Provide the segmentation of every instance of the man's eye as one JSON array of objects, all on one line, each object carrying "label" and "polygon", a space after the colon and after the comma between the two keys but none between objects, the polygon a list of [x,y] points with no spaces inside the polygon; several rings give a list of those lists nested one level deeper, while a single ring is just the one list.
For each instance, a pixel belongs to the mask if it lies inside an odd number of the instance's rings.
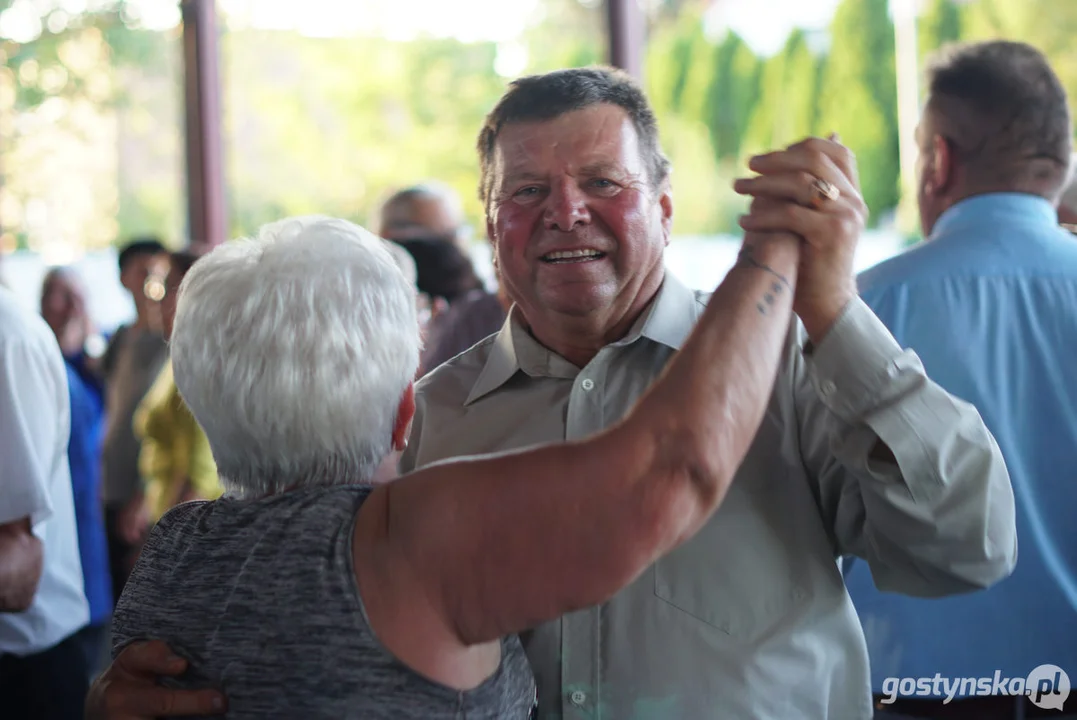
[{"label": "man's eye", "polygon": [[538,193],[539,188],[532,186],[528,186],[518,190],[514,193],[514,197],[529,197],[534,195]]},{"label": "man's eye", "polygon": [[602,178],[598,178],[591,181],[592,186],[598,189],[610,189],[615,187],[615,183],[608,179]]}]

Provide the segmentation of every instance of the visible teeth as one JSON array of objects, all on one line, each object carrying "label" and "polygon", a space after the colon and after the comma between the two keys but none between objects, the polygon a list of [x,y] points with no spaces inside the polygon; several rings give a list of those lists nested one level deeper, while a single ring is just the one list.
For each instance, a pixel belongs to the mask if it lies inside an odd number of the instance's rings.
[{"label": "visible teeth", "polygon": [[580,249],[578,250],[572,250],[552,252],[544,256],[544,259],[551,260],[587,257],[598,257],[603,253],[590,249]]}]

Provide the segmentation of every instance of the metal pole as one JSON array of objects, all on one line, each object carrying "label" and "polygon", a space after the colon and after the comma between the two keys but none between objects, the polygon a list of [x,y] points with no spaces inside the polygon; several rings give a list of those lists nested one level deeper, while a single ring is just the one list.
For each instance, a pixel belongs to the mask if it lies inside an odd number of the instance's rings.
[{"label": "metal pole", "polygon": [[192,243],[217,244],[227,240],[228,230],[223,167],[218,50],[219,42],[215,0],[181,0],[185,78],[186,146],[189,238]]},{"label": "metal pole", "polygon": [[642,11],[637,0],[607,0],[607,26],[609,46],[609,63],[615,67],[623,69],[638,80],[642,80],[645,24]]}]

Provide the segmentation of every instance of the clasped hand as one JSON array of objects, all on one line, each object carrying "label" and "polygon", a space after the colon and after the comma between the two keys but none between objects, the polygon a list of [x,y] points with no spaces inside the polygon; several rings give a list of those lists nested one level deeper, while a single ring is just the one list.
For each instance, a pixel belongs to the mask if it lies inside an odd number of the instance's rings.
[{"label": "clasped hand", "polygon": [[818,345],[857,293],[854,272],[854,260],[857,243],[866,223],[868,212],[859,190],[855,157],[834,135],[828,138],[808,138],[785,149],[752,157],[748,165],[756,177],[736,179],[734,186],[735,192],[753,197],[748,214],[741,217],[739,225],[747,232],[780,232],[796,234],[803,240],[793,309],[800,318],[813,344]]}]

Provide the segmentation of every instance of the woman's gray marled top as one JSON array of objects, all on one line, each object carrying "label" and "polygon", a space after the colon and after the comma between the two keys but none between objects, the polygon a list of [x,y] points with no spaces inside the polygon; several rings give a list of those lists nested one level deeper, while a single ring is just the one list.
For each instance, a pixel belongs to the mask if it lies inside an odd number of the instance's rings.
[{"label": "woman's gray marled top", "polygon": [[529,718],[535,699],[534,681],[518,639],[503,640],[501,667],[477,689],[463,692],[439,685],[408,669],[383,648],[368,625],[353,570],[352,538],[356,512],[371,490],[365,486],[297,490],[255,501],[222,500],[184,504],[170,511],[154,528],[116,609],[112,639],[114,657],[128,642],[161,638],[192,663],[190,671],[171,685],[184,688],[213,686],[223,690],[229,699],[229,719],[268,718],[396,720],[512,720]]}]

